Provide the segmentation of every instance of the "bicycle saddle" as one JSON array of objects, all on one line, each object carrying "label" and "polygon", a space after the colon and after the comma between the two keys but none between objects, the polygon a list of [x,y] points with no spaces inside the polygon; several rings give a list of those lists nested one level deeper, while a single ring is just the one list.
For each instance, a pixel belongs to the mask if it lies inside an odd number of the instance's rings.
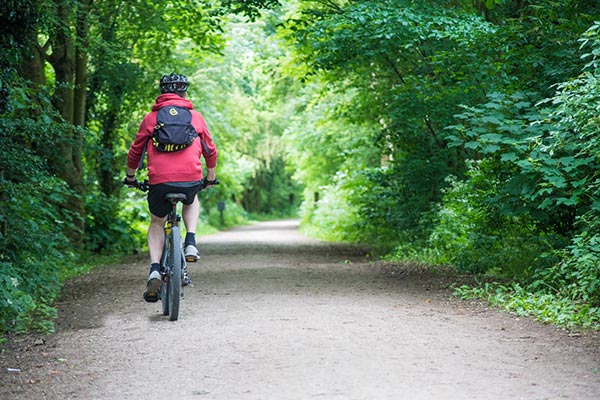
[{"label": "bicycle saddle", "polygon": [[179,201],[185,200],[187,198],[186,194],[182,193],[169,193],[165,194],[165,199],[172,201],[174,200]]}]

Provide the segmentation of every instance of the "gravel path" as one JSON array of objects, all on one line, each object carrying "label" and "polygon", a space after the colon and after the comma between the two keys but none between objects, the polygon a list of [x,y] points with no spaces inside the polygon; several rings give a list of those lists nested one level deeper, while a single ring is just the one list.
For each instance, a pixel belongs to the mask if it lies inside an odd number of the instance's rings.
[{"label": "gravel path", "polygon": [[189,267],[194,286],[186,289],[179,321],[169,322],[160,312],[160,304],[147,304],[141,299],[147,267],[145,257],[137,257],[126,264],[103,267],[69,282],[59,303],[58,332],[46,337],[12,337],[0,354],[0,399],[199,399],[230,400],[379,399],[410,400],[430,399],[473,400],[600,399],[600,336],[596,333],[577,335],[452,298],[446,274],[415,266],[365,262],[360,250],[348,246],[327,244],[305,238],[297,230],[297,221],[276,221],[240,228],[200,238],[201,261]]}]

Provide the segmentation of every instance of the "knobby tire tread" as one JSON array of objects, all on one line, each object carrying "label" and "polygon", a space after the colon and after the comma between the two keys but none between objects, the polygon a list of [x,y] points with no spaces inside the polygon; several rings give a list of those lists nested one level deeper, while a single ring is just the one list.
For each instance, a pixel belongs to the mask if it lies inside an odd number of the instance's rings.
[{"label": "knobby tire tread", "polygon": [[169,310],[169,320],[174,321],[178,319],[179,307],[181,296],[182,252],[182,247],[180,231],[180,227],[173,227],[171,233],[171,247],[169,253],[171,267],[168,286]]},{"label": "knobby tire tread", "polygon": [[[169,316],[169,292],[167,283],[163,278],[160,291],[162,307],[162,312],[164,316]],[[163,253],[161,263],[162,268],[166,271],[169,261],[169,249],[168,242],[169,244],[168,237],[166,241],[165,239],[165,244],[163,248]]]}]

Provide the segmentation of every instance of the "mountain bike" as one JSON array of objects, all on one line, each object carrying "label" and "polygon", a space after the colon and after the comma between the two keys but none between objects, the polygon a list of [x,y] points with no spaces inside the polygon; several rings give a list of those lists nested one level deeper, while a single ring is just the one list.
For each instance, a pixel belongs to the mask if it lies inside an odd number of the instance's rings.
[{"label": "mountain bike", "polygon": [[[177,212],[177,205],[186,198],[185,193],[165,193],[165,199],[169,201],[172,206],[168,214],[164,229],[165,231],[165,240],[160,265],[160,272],[162,281],[160,291],[160,297],[163,315],[168,316],[170,321],[177,321],[179,314],[180,299],[183,298],[184,279],[184,275],[187,265],[183,250],[183,241],[180,230],[180,226],[181,217]],[[135,187],[144,192],[149,191],[149,185],[147,180],[137,183]],[[201,190],[205,188],[209,185],[215,185],[219,184],[219,180],[209,181],[203,180]]]}]

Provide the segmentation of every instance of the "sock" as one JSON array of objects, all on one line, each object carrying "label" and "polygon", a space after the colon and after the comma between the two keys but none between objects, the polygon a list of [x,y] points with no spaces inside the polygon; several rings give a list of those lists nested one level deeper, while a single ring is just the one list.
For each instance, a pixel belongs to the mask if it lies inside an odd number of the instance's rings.
[{"label": "sock", "polygon": [[186,246],[191,244],[192,245],[196,245],[195,233],[187,232],[186,235],[184,243],[185,245]]},{"label": "sock", "polygon": [[154,271],[160,271],[160,264],[158,263],[152,263],[150,267],[150,273],[152,273]]}]

